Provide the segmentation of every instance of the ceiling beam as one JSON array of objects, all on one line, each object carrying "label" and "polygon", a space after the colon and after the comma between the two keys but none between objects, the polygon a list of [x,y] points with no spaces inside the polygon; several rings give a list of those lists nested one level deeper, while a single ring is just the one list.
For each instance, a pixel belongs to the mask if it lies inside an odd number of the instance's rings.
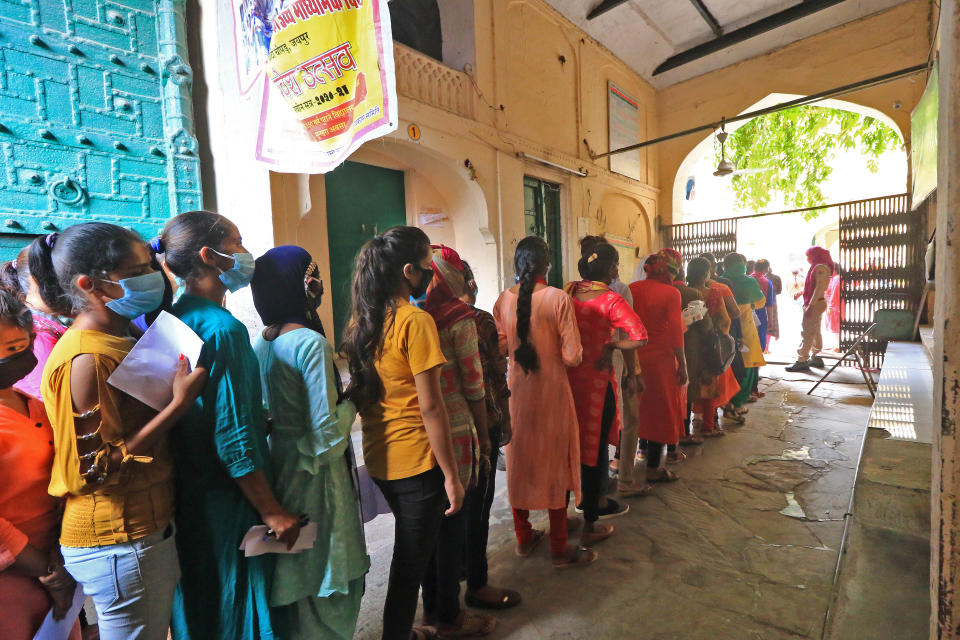
[{"label": "ceiling beam", "polygon": [[587,20],[592,20],[624,3],[629,0],[604,0],[592,9],[587,16]]},{"label": "ceiling beam", "polygon": [[722,37],[723,33],[722,27],[702,0],[690,0],[701,16],[707,23],[717,38]]},{"label": "ceiling beam", "polygon": [[784,10],[771,15],[714,39],[672,56],[658,66],[653,72],[654,76],[679,67],[717,52],[777,28],[784,26],[827,8],[839,4],[845,0],[808,0]]}]

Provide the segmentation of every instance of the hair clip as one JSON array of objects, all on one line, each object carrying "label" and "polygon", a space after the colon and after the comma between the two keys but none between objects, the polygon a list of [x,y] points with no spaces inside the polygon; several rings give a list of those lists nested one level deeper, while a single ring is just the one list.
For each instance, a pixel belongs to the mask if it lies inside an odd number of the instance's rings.
[{"label": "hair clip", "polygon": [[47,247],[52,250],[54,247],[57,240],[59,236],[59,232],[53,232],[44,237],[44,241]]},{"label": "hair clip", "polygon": [[160,254],[165,253],[165,247],[163,242],[162,237],[158,236],[149,241],[149,246],[154,253]]},{"label": "hair clip", "polygon": [[591,263],[596,260],[598,259],[598,254],[595,252],[588,257],[587,262],[587,263]]}]

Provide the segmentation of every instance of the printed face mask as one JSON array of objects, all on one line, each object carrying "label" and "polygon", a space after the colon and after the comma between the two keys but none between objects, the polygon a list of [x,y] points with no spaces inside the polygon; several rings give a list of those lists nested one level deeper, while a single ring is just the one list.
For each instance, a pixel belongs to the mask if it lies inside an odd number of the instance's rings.
[{"label": "printed face mask", "polygon": [[102,281],[119,285],[125,291],[123,296],[105,303],[107,308],[124,317],[132,319],[155,310],[162,304],[165,287],[163,274],[159,272],[150,273],[123,279],[118,282],[101,278]]},{"label": "printed face mask", "polygon": [[228,270],[221,270],[219,277],[221,281],[231,293],[233,293],[250,284],[255,270],[255,261],[251,253],[246,252],[229,255],[211,249],[215,253],[223,257],[234,259],[234,266]]},{"label": "printed face mask", "polygon": [[33,351],[32,340],[31,343],[26,349],[5,358],[0,359],[0,389],[6,389],[11,387],[17,382],[31,373],[38,363],[38,361]]}]

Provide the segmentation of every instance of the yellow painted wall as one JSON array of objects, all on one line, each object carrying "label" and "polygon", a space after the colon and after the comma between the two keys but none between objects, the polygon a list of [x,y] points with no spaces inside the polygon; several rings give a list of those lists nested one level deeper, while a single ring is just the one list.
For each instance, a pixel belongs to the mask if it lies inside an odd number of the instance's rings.
[{"label": "yellow painted wall", "polygon": [[[440,227],[423,227],[432,240],[453,246],[473,265],[480,287],[479,305],[490,308],[501,290],[512,283],[514,247],[524,235],[523,180],[525,174],[560,184],[565,278],[576,278],[578,232],[607,233],[636,240],[642,253],[651,251],[657,202],[655,149],[642,156],[642,182],[609,172],[607,161],[591,163],[583,138],[596,150],[607,149],[607,81],[612,80],[640,101],[640,136],[651,135],[656,115],[655,92],[637,74],[540,0],[475,2],[477,55],[472,119],[401,94],[399,98],[400,128],[392,135],[367,143],[350,160],[405,171],[408,224],[419,224],[419,213],[442,210],[450,220]],[[302,244],[314,255],[325,279],[329,274],[323,176],[272,175],[274,242]],[[582,177],[521,157],[517,154],[533,155],[570,168],[588,172]],[[405,131],[410,122],[420,126],[421,139],[411,141]],[[332,311],[324,304],[323,323],[332,327]]]},{"label": "yellow painted wall", "polygon": [[[741,113],[772,93],[808,95],[925,62],[930,49],[930,1],[914,0],[882,13],[838,27],[766,54],[675,85],[658,93],[659,135],[667,134]],[[925,86],[925,75],[919,74],[887,84],[845,95],[841,99],[876,109],[894,120],[909,145],[909,117]],[[692,135],[658,145],[660,179],[659,208],[665,225],[672,220],[674,178],[685,157],[706,136]]]}]

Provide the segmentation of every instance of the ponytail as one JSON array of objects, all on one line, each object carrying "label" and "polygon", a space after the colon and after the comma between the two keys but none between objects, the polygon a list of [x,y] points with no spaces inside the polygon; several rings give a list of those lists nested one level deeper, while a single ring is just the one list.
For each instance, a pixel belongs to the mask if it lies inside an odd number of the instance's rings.
[{"label": "ponytail", "polygon": [[38,292],[41,299],[48,308],[64,315],[73,315],[72,310],[68,309],[69,305],[66,299],[66,294],[60,285],[53,263],[52,251],[59,234],[53,233],[46,236],[40,236],[33,241],[29,248],[28,261],[30,271],[38,285]]},{"label": "ponytail", "polygon": [[403,271],[406,264],[417,264],[430,253],[429,237],[419,228],[402,226],[392,228],[368,241],[361,249],[355,261],[352,285],[352,306],[351,321],[344,334],[341,352],[348,361],[351,380],[344,394],[362,411],[379,403],[384,395],[384,387],[375,365],[381,354],[388,313],[391,319],[396,309],[396,295],[404,278]]},{"label": "ponytail", "polygon": [[529,338],[532,309],[532,296],[538,277],[543,274],[549,264],[549,253],[547,244],[543,239],[536,236],[528,236],[518,243],[515,255],[515,269],[519,284],[517,308],[517,332],[520,344],[513,354],[514,359],[527,374],[539,372],[539,358],[536,350]]}]

